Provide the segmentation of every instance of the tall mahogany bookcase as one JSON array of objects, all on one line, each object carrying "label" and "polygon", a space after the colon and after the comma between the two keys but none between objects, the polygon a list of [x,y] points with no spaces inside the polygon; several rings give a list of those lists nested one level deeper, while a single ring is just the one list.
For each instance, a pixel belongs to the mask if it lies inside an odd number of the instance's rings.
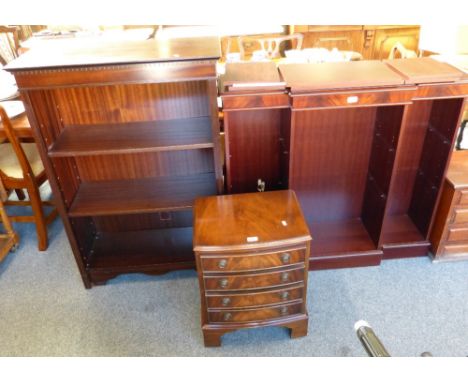
[{"label": "tall mahogany bookcase", "polygon": [[88,288],[123,273],[136,272],[155,274],[175,269],[193,268],[195,264],[192,248],[192,206],[196,197],[222,193],[223,187],[217,104],[216,62],[220,55],[218,38],[200,39],[148,40],[143,42],[89,43],[84,49],[71,41],[69,47],[58,52],[29,51],[6,68],[15,75],[38,145],[84,284]]}]

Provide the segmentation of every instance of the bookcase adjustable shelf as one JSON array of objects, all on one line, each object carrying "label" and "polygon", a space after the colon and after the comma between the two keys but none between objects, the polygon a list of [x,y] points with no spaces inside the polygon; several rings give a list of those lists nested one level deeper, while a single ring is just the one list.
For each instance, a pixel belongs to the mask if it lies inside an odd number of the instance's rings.
[{"label": "bookcase adjustable shelf", "polygon": [[10,64],[8,68],[16,77],[38,145],[84,284],[88,288],[123,273],[136,272],[155,274],[181,268],[194,268],[195,262],[192,247],[192,209],[195,197],[223,193],[223,184],[217,108],[216,62],[220,55],[218,38],[194,39],[161,41],[125,42],[114,45],[104,43],[86,48],[71,45],[59,54],[50,55],[32,50]]}]

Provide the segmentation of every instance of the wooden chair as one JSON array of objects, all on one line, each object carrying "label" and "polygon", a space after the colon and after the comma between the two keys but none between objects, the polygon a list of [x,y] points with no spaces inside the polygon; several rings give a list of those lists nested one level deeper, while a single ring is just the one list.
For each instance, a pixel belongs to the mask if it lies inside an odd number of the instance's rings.
[{"label": "wooden chair", "polygon": [[3,225],[6,233],[0,233],[0,262],[4,259],[9,252],[16,249],[19,243],[19,238],[13,229],[9,218],[6,213],[5,207],[3,203],[8,198],[8,194],[0,180],[0,221]]},{"label": "wooden chair", "polygon": [[0,25],[0,64],[5,65],[9,62],[18,57],[18,50],[20,46],[19,38],[18,34],[19,28],[15,26],[8,26]]},{"label": "wooden chair", "polygon": [[[287,47],[290,48],[300,50],[302,47],[303,35],[299,33],[273,37],[262,37],[238,36],[238,42],[241,58],[245,60],[247,57],[246,51],[260,50],[264,52],[267,59],[272,59],[281,57],[281,52],[280,48],[283,43],[289,43],[293,46]],[[254,48],[258,46],[258,49]]]},{"label": "wooden chair", "polygon": [[47,179],[43,164],[36,147],[36,143],[21,143],[15,133],[10,120],[2,106],[0,104],[0,116],[9,142],[0,144],[0,178],[6,190],[10,192],[17,189],[26,189],[29,196],[29,201],[22,200],[16,201],[7,200],[4,205],[27,206],[31,206],[33,211],[33,216],[11,216],[11,221],[22,222],[35,222],[38,239],[38,247],[40,251],[46,250],[48,246],[47,226],[57,215],[57,209],[54,207],[50,213],[46,216],[43,210],[43,206],[54,206],[52,202],[42,201],[40,197],[39,188]]},{"label": "wooden chair", "polygon": [[416,58],[417,56],[416,52],[412,50],[406,49],[406,47],[400,42],[396,42],[391,49],[389,55],[388,59],[390,60],[398,58],[406,59],[409,58]]}]

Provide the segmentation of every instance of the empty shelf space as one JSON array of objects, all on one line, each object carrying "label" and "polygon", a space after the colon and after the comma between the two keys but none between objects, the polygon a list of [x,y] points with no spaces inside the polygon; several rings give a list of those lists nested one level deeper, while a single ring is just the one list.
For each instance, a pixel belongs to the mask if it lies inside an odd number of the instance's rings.
[{"label": "empty shelf space", "polygon": [[109,154],[115,154],[194,149],[209,148],[213,147],[210,117],[200,117],[196,118],[159,121],[85,125],[72,125],[66,126],[49,151],[50,157],[79,156]]},{"label": "empty shelf space", "polygon": [[161,229],[139,231],[117,232],[99,232],[93,242],[92,251],[90,256],[89,267],[91,271],[104,271],[121,270],[125,269],[126,272],[151,271],[160,268],[169,267],[174,268],[174,264],[179,264],[180,268],[193,267],[195,265],[192,245],[193,227]]},{"label": "empty shelf space", "polygon": [[384,245],[399,244],[421,242],[427,242],[416,226],[408,215],[404,214],[405,215],[400,215],[390,216],[386,217],[384,229],[382,236],[382,244]]},{"label": "empty shelf space", "polygon": [[213,173],[205,173],[185,176],[119,180],[92,182],[82,182],[68,213],[72,217],[95,216],[155,212],[189,209],[193,207],[195,197],[216,194],[216,181]]},{"label": "empty shelf space", "polygon": [[360,219],[354,219],[332,221],[308,222],[312,238],[311,247],[311,258],[351,254],[362,252],[377,252],[376,247]]}]

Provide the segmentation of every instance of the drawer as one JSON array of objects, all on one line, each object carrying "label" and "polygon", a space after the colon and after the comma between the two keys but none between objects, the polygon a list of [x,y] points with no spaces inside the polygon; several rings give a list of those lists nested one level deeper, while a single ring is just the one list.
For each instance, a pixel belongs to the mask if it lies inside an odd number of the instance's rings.
[{"label": "drawer", "polygon": [[451,223],[456,224],[468,223],[468,209],[463,209],[455,208],[452,215]]},{"label": "drawer", "polygon": [[289,98],[288,94],[284,93],[253,94],[233,95],[222,96],[223,110],[226,111],[240,109],[274,108],[285,108],[289,107]]},{"label": "drawer", "polygon": [[258,322],[278,318],[285,317],[296,314],[300,314],[302,310],[302,303],[297,303],[293,304],[285,304],[267,308],[259,309],[233,310],[223,310],[219,311],[213,310],[208,310],[208,320],[213,323],[229,323],[252,322]]},{"label": "drawer", "polygon": [[468,227],[449,227],[448,230],[447,237],[447,241],[451,242],[452,241],[467,241],[468,243]]},{"label": "drawer", "polygon": [[358,105],[366,105],[401,104],[412,102],[411,101],[414,91],[412,90],[395,90],[391,91],[387,90],[378,90],[380,91],[368,92],[358,92],[322,93],[313,94],[295,95],[293,97],[292,105],[294,109],[311,108],[344,107],[354,107]]},{"label": "drawer", "polygon": [[467,205],[468,207],[468,190],[461,190],[459,193],[458,204],[461,205]]},{"label": "drawer", "polygon": [[208,308],[240,308],[258,306],[279,304],[296,300],[302,300],[304,296],[304,284],[299,287],[293,288],[287,288],[276,290],[273,292],[257,292],[246,294],[234,294],[212,295],[207,295],[206,298]]},{"label": "drawer", "polygon": [[467,241],[456,244],[445,245],[442,252],[444,256],[451,256],[464,255],[464,256],[468,255],[468,241]]},{"label": "drawer", "polygon": [[305,267],[300,267],[302,268],[292,270],[263,273],[251,274],[248,275],[204,276],[205,290],[235,290],[258,289],[293,284],[304,280]]},{"label": "drawer", "polygon": [[292,264],[303,263],[305,258],[305,249],[297,249],[293,250],[287,250],[273,253],[255,254],[230,255],[220,256],[217,255],[201,256],[201,261],[203,272],[213,272],[246,271],[262,270],[266,269],[275,268]]}]

